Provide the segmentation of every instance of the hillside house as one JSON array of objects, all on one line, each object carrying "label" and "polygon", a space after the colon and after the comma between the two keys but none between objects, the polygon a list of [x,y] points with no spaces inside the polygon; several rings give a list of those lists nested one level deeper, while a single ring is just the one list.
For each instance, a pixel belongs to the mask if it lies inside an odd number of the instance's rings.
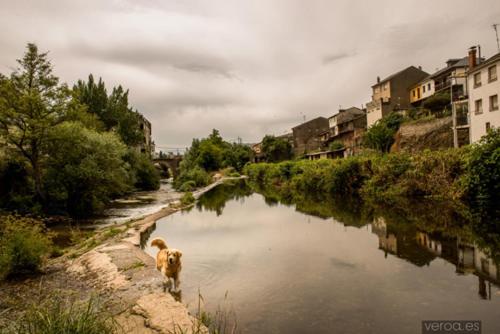
[{"label": "hillside house", "polygon": [[393,74],[382,80],[378,76],[377,83],[372,86],[372,97],[371,101],[367,103],[367,127],[371,126],[380,119],[384,117],[393,111],[403,111],[408,109],[411,107],[410,100],[410,91],[413,86],[425,78],[429,76],[429,74],[414,66],[411,66],[403,70]]},{"label": "hillside house", "polygon": [[293,138],[293,143],[294,155],[299,156],[304,155],[320,149],[322,143],[320,139],[320,134],[324,133],[329,130],[329,124],[328,120],[324,117],[318,117],[292,128]]},{"label": "hillside house", "polygon": [[[471,62],[467,74],[468,92],[469,96],[470,126],[470,139],[471,143],[479,141],[487,132],[491,128],[500,126],[499,96],[500,94],[500,80],[498,80],[498,73],[500,70],[500,53],[499,53],[479,64],[476,63],[475,58],[471,58]],[[469,53],[475,55],[475,49],[471,48]]]}]

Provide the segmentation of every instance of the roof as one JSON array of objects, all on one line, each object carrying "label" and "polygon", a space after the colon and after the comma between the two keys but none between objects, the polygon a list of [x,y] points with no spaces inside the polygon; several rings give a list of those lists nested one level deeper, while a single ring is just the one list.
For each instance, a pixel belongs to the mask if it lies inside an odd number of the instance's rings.
[{"label": "roof", "polygon": [[395,73],[394,73],[391,75],[373,85],[372,84],[372,88],[388,81],[398,76],[408,70],[411,69],[419,70],[420,71],[427,74],[427,73],[418,68],[414,66],[410,66],[406,68]]},{"label": "roof", "polygon": [[327,121],[329,120],[324,117],[320,116],[320,117],[315,118],[308,121],[300,124],[292,128],[292,130],[303,126],[306,125],[308,125],[310,123],[315,122],[319,120],[323,120],[327,122],[329,122]]},{"label": "roof", "polygon": [[493,56],[489,58],[483,62],[472,69],[468,71],[468,74],[474,73],[475,72],[487,66],[488,66],[497,61],[500,60],[500,53],[498,53]]},{"label": "roof", "polygon": [[434,78],[439,76],[447,72],[457,68],[466,67],[468,66],[468,57],[463,57],[465,58],[457,59],[449,59],[447,63],[451,61],[457,61],[452,64],[441,69],[431,75],[430,74],[430,78]]},{"label": "roof", "polygon": [[355,107],[349,107],[351,108],[344,109],[340,109],[338,113],[332,116],[328,118],[330,119],[334,117],[339,117],[338,118],[337,123],[341,124],[342,123],[348,122],[352,120],[356,119],[365,115],[365,111],[359,108]]}]

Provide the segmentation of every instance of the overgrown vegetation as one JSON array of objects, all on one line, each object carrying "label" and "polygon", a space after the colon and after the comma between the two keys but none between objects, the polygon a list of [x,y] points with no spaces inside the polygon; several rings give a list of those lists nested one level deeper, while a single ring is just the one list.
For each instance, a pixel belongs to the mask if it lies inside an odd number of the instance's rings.
[{"label": "overgrown vegetation", "polygon": [[374,153],[342,159],[333,159],[289,161],[275,164],[264,163],[247,165],[244,172],[255,183],[276,188],[282,194],[299,192],[318,193],[340,197],[355,196],[378,202],[390,202],[400,198],[408,198],[429,197],[450,200],[474,201],[482,206],[499,204],[500,159],[500,131],[494,129],[479,144],[464,148],[422,152],[411,155],[403,153],[380,154]]},{"label": "overgrown vegetation", "polygon": [[105,311],[97,298],[93,297],[89,300],[85,302],[78,301],[71,298],[54,297],[39,304],[35,304],[26,312],[24,316],[17,321],[7,333],[26,334],[109,334],[117,332],[118,326],[111,316]]},{"label": "overgrown vegetation", "polygon": [[251,150],[247,145],[236,143],[230,143],[223,140],[218,131],[215,128],[208,137],[203,139],[194,139],[191,146],[184,156],[183,160],[180,164],[180,169],[178,177],[174,181],[174,186],[177,190],[184,191],[190,191],[197,187],[201,187],[210,183],[212,179],[208,173],[214,172],[224,168],[231,167],[239,173],[243,168],[251,159],[252,154]]},{"label": "overgrown vegetation", "polygon": [[102,78],[96,84],[93,75],[89,76],[88,82],[80,81],[70,90],[66,84],[60,84],[46,53],[40,53],[36,45],[29,43],[22,59],[18,60],[19,67],[8,77],[0,74],[0,178],[0,207],[22,213],[53,214],[68,214],[72,216],[88,216],[100,211],[109,200],[134,189],[157,189],[159,185],[159,176],[148,155],[137,152],[138,146],[144,144],[140,115],[128,105],[128,92],[120,86],[114,88],[109,96]]},{"label": "overgrown vegetation", "polygon": [[262,141],[262,151],[264,154],[267,162],[279,162],[292,159],[293,157],[293,149],[290,143],[284,139],[269,135],[266,135]]},{"label": "overgrown vegetation", "polygon": [[180,201],[183,206],[189,205],[195,202],[195,199],[192,193],[191,192],[187,192],[181,197]]},{"label": "overgrown vegetation", "polygon": [[403,120],[403,116],[399,113],[393,111],[392,113],[378,121],[368,129],[363,138],[363,144],[365,147],[377,150],[381,152],[389,152],[391,147],[394,142],[394,135],[398,130]]},{"label": "overgrown vegetation", "polygon": [[47,233],[42,223],[34,219],[9,215],[7,216],[0,216],[0,279],[8,277],[12,275],[25,274],[35,272],[41,267],[43,260],[51,254],[52,250],[52,243],[50,234]]}]

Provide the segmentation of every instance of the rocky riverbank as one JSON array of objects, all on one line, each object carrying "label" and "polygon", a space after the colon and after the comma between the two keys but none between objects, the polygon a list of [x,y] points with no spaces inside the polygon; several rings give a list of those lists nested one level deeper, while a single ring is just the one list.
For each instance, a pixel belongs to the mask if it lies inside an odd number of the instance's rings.
[{"label": "rocky riverbank", "polygon": [[[97,294],[124,333],[208,333],[207,329],[178,301],[180,295],[163,292],[163,278],[155,267],[155,260],[141,249],[141,238],[159,219],[182,209],[179,199],[182,194],[176,193],[160,210],[134,221],[123,222],[101,229],[93,236],[59,257],[50,261],[44,269],[44,274],[17,281],[3,282],[0,294],[0,328],[14,320],[31,304],[55,294],[66,294],[76,296],[81,300]],[[221,179],[193,193],[196,198],[225,181],[227,179]]]}]

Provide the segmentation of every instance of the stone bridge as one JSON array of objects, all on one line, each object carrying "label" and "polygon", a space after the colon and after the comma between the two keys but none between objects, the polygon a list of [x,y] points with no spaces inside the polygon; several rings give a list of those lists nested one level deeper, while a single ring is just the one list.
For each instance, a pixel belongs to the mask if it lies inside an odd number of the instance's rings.
[{"label": "stone bridge", "polygon": [[179,165],[182,160],[182,155],[166,155],[168,156],[164,156],[153,159],[153,163],[163,171],[168,171],[170,177],[175,177],[178,175],[179,171]]}]

